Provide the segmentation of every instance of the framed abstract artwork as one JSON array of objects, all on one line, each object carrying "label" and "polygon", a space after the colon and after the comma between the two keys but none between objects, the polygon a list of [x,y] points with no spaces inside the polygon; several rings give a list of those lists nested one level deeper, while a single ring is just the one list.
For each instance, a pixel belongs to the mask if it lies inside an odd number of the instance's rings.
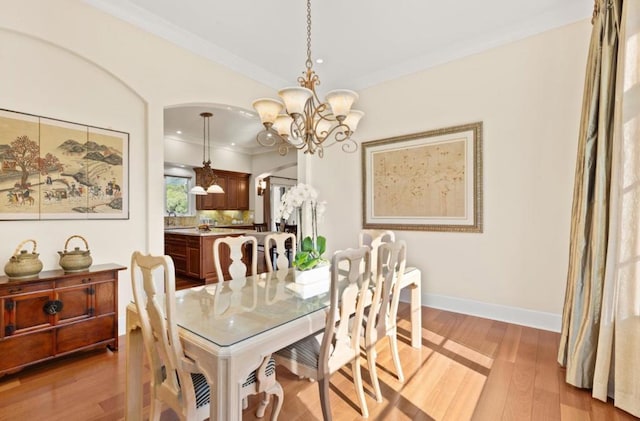
[{"label": "framed abstract artwork", "polygon": [[7,110],[0,110],[0,220],[77,219],[129,219],[129,133],[122,132]]},{"label": "framed abstract artwork", "polygon": [[414,230],[432,231],[482,232],[482,121],[463,125],[362,143],[363,215],[363,227],[369,229]]}]

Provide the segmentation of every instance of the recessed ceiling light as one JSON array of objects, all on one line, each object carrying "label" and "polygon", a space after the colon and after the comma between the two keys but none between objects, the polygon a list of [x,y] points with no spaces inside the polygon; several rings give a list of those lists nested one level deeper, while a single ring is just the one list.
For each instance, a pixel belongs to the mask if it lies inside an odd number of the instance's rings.
[{"label": "recessed ceiling light", "polygon": [[182,134],[182,131],[181,130],[177,130],[176,133],[177,134]]},{"label": "recessed ceiling light", "polygon": [[233,142],[232,141],[231,146],[235,146],[236,144],[237,143]]},{"label": "recessed ceiling light", "polygon": [[316,62],[317,64],[321,64],[325,61],[321,58],[317,58],[319,59],[316,59]]}]

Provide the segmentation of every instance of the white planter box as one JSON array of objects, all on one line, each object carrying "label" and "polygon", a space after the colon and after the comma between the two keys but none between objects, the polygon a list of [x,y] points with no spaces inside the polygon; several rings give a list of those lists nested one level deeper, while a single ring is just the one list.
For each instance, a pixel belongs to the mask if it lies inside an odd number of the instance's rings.
[{"label": "white planter box", "polygon": [[330,266],[329,264],[321,266],[309,270],[303,271],[295,270],[295,283],[300,284],[308,284],[322,281],[326,281],[328,285],[330,278]]},{"label": "white planter box", "polygon": [[287,283],[286,288],[290,290],[303,299],[309,298],[315,296],[325,293],[329,291],[330,284],[330,280],[322,280],[315,282],[306,284],[292,283]]}]

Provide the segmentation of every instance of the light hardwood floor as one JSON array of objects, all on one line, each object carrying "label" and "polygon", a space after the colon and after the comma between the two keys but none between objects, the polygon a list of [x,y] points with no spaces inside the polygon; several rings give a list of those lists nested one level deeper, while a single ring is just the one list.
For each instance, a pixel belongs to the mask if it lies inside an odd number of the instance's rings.
[{"label": "light hardwood floor", "polygon": [[[564,371],[555,362],[559,336],[555,333],[427,308],[423,309],[422,349],[414,349],[409,346],[408,305],[400,305],[400,352],[406,380],[402,385],[396,380],[386,343],[379,348],[379,373],[384,401],[377,404],[368,381],[368,372],[364,363],[363,374],[371,420],[518,420],[560,420],[564,421],[613,420],[636,420],[630,415],[615,408],[611,402],[604,403],[591,398],[589,391],[580,390],[566,384],[563,379]],[[0,420],[122,420],[124,411],[125,369],[125,337],[120,337],[120,352],[95,351],[36,366],[0,379]],[[298,379],[279,367],[277,373],[285,391],[285,400],[280,419],[286,421],[300,420],[309,421],[322,419],[318,396],[317,384]],[[343,369],[331,377],[331,395],[332,411],[336,420],[361,420],[349,370]],[[252,397],[242,419],[253,420],[257,399]],[[162,414],[162,421],[177,420],[174,412],[167,410]],[[145,406],[149,403],[148,372],[145,376]],[[271,405],[264,419],[270,415]]]}]

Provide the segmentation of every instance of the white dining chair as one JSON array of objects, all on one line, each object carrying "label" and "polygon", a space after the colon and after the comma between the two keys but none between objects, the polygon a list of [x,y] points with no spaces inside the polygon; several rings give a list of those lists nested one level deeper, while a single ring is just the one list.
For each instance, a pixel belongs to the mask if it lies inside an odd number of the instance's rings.
[{"label": "white dining chair", "polygon": [[[324,420],[332,420],[329,396],[329,381],[330,375],[345,365],[351,363],[354,383],[362,417],[369,417],[362,383],[360,363],[360,341],[366,294],[369,286],[370,272],[370,252],[368,247],[357,248],[336,252],[331,261],[330,304],[326,312],[326,327],[321,334],[307,337],[277,352],[274,357],[277,362],[295,374],[318,382],[322,411]],[[339,269],[344,266],[345,272]]]},{"label": "white dining chair", "polygon": [[384,230],[364,229],[359,232],[359,246],[369,246],[371,249],[371,261],[372,279],[376,280],[377,260],[377,250],[380,245],[387,242],[391,242],[395,241],[395,233],[390,230]]},{"label": "white dining chair", "polygon": [[[229,236],[215,239],[213,249],[214,266],[216,271],[218,282],[225,280],[224,273],[227,269],[231,279],[243,278],[249,275],[255,275],[257,272],[257,239],[253,236]],[[221,256],[221,249],[225,244],[229,249],[229,256],[230,258],[228,267],[223,267]],[[243,259],[246,251],[250,256],[250,267],[248,268]],[[247,269],[251,269],[248,274]]]},{"label": "white dining chair", "polygon": [[[133,252],[131,259],[131,277],[133,296],[141,327],[144,346],[147,353],[151,374],[150,386],[151,392],[150,420],[159,421],[163,403],[174,410],[181,420],[191,421],[209,419],[211,402],[210,387],[197,361],[192,360],[184,354],[176,320],[175,289],[175,270],[172,257],[144,255],[139,252]],[[266,396],[275,395],[274,408],[271,415],[271,420],[276,421],[280,412],[283,400],[283,389],[276,379],[275,362],[272,357],[266,357],[258,369],[251,373],[241,387],[241,396],[244,400],[247,396],[264,392]],[[260,419],[264,414],[270,399],[266,398],[261,401],[256,413]]]},{"label": "white dining chair", "polygon": [[283,268],[288,268],[291,264],[291,259],[297,248],[297,244],[296,235],[292,233],[274,233],[266,235],[264,240],[265,258],[267,272],[271,272]]},{"label": "white dining chair", "polygon": [[397,312],[402,278],[406,264],[406,243],[402,241],[381,243],[377,248],[377,254],[375,286],[373,296],[366,319],[363,341],[373,388],[378,402],[383,402],[377,372],[376,362],[377,356],[376,344],[386,337],[390,348],[395,369],[400,382],[404,382],[404,377],[398,351],[397,336]]}]

